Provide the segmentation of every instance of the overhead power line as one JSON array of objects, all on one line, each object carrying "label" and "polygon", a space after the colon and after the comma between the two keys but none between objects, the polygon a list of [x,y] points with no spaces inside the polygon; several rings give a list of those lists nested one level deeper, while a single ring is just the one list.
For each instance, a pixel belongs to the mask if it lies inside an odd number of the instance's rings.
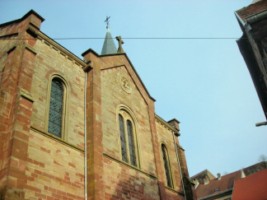
[{"label": "overhead power line", "polygon": [[[124,40],[236,40],[240,38],[234,37],[123,37]],[[106,38],[102,37],[56,37],[51,39],[55,40],[103,40]],[[23,40],[25,39],[13,38],[1,38],[0,36],[0,39],[5,40]],[[115,41],[115,37],[110,39],[114,39]]]},{"label": "overhead power line", "polygon": [[[124,40],[128,40],[126,39],[133,40],[167,40],[192,40],[196,39],[205,40],[230,40],[237,39],[239,38],[231,37],[123,37]],[[54,38],[54,40],[77,40],[82,39],[80,40],[95,39],[104,39],[106,38],[90,37],[71,37],[69,38]],[[116,38],[111,38],[114,39]]]}]

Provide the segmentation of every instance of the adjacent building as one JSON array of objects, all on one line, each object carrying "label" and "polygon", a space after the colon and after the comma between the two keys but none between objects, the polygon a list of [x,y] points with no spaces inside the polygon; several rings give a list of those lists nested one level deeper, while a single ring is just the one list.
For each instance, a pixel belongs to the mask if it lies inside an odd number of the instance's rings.
[{"label": "adjacent building", "polygon": [[[250,5],[237,11],[236,12],[236,16],[240,26],[243,33],[242,37],[237,41],[240,51],[245,61],[256,89],[258,95],[264,112],[265,117],[267,118],[267,0],[254,0]],[[267,124],[266,122],[262,124]]]},{"label": "adjacent building", "polygon": [[[239,170],[222,176],[218,173],[216,178],[212,173],[207,170],[205,170],[191,177],[191,179],[195,186],[195,192],[197,200],[243,200],[248,199],[263,200],[267,198],[266,193],[267,189],[266,182],[267,184],[267,179],[265,179],[267,175],[267,164],[266,160],[261,162],[253,165]],[[256,198],[264,196],[265,194],[265,198]],[[247,198],[242,198],[247,195]]]},{"label": "adjacent building", "polygon": [[119,43],[119,51],[114,50],[113,40],[108,29],[101,55],[90,49],[84,52],[81,59],[52,39],[40,30],[41,25],[44,20],[39,14],[32,10],[21,18],[0,25],[0,179],[0,199],[10,200],[19,199],[60,199],[64,200],[77,199],[92,199],[96,200],[107,199],[137,199],[156,200],[165,199],[172,200],[193,199],[188,173],[184,151],[179,142],[179,121],[175,119],[167,121],[155,114],[155,99],[151,96],[128,57],[123,51],[121,38],[117,36]]},{"label": "adjacent building", "polygon": [[265,169],[248,177],[244,179],[240,179],[235,182],[234,188],[232,196],[232,200],[252,200],[250,199],[259,200],[263,200],[267,199],[267,169]]}]

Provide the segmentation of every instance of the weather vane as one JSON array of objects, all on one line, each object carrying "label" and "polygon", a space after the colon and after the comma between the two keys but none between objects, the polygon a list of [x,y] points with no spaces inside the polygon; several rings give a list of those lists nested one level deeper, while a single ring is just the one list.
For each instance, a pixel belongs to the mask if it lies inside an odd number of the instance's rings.
[{"label": "weather vane", "polygon": [[106,29],[109,29],[109,22],[110,16],[107,16],[104,22],[106,23]]}]

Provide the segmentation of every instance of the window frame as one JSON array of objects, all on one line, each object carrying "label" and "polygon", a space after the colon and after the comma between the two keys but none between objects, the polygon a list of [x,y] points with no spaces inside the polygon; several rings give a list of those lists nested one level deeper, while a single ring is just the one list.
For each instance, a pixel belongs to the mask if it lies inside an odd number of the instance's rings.
[{"label": "window frame", "polygon": [[[126,163],[134,167],[139,168],[140,168],[140,162],[139,158],[140,158],[139,154],[136,128],[136,122],[135,124],[136,119],[135,119],[133,114],[130,109],[124,106],[121,106],[116,115],[117,121],[118,133],[121,134],[119,116],[121,116],[123,120],[124,128],[124,134],[126,147],[127,161],[126,161],[123,159],[121,138],[120,135],[118,140],[120,148],[119,149],[121,161]],[[135,164],[131,162],[131,157],[129,139],[128,128],[127,123],[128,121],[131,122],[132,128],[132,137],[135,156]]]},{"label": "window frame", "polygon": [[[162,156],[161,156],[162,158],[164,171],[166,184],[166,186],[173,189],[174,187],[173,179],[172,175],[172,171],[170,163],[169,153],[168,152],[167,145],[166,145],[163,143],[162,142],[160,149],[161,147],[161,152]],[[166,159],[165,161],[164,156],[165,154]],[[169,176],[168,178],[167,174],[168,172]],[[166,164],[167,166],[168,169],[166,169]],[[170,186],[169,184],[170,182]]]},{"label": "window frame", "polygon": [[[69,88],[67,82],[63,77],[63,76],[56,74],[54,74],[50,76],[48,86],[47,96],[47,100],[46,111],[47,109],[46,116],[46,132],[54,137],[62,140],[66,140],[67,136],[67,129],[66,122],[68,117],[67,116],[67,111],[68,89]],[[63,89],[62,107],[62,111],[61,128],[61,133],[60,137],[53,133],[49,132],[49,126],[50,108],[51,93],[52,85],[52,81],[55,79],[57,79],[61,81]]]}]

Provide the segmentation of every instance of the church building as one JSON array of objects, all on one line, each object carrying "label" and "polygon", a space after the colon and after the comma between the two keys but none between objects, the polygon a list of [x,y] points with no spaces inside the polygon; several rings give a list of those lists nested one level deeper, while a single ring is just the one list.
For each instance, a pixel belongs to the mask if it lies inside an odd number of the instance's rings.
[{"label": "church building", "polygon": [[179,121],[175,119],[166,121],[155,113],[155,100],[146,88],[127,55],[122,48],[122,39],[118,36],[119,48],[115,47],[111,34],[108,28],[101,55],[90,49],[84,52],[82,60],[40,30],[41,24],[44,20],[39,14],[31,10],[21,18],[0,25],[0,200],[20,200],[24,199],[35,200],[43,199],[48,200],[112,200],[126,199],[137,200],[189,200],[193,198],[184,151],[179,142]]}]

